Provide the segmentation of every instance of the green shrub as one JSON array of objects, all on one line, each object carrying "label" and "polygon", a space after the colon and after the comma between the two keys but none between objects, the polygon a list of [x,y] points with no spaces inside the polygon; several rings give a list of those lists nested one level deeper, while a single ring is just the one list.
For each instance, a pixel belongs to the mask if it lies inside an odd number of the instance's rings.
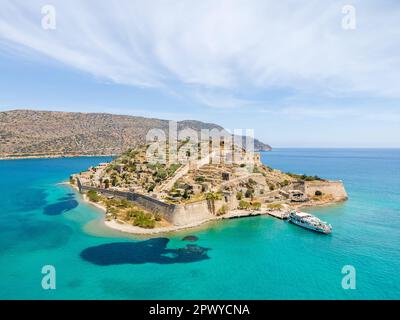
[{"label": "green shrub", "polygon": [[165,179],[167,176],[168,175],[167,172],[164,168],[159,168],[156,174],[156,177],[160,179]]},{"label": "green shrub", "polygon": [[92,190],[90,190],[87,192],[87,196],[89,200],[89,201],[94,202],[96,203],[100,201],[100,198],[96,191]]},{"label": "green shrub", "polygon": [[70,184],[74,185],[76,181],[75,180],[73,176],[70,176],[69,180],[70,182]]},{"label": "green shrub", "polygon": [[127,216],[131,218],[135,218],[139,215],[143,214],[143,211],[141,210],[135,209],[131,209],[127,211]]},{"label": "green shrub", "polygon": [[228,211],[228,206],[224,204],[217,212],[217,216],[223,215],[227,213]]},{"label": "green shrub", "polygon": [[197,176],[195,179],[196,182],[200,183],[204,183],[205,181],[205,177],[203,176]]},{"label": "green shrub", "polygon": [[278,210],[282,209],[283,208],[282,204],[276,203],[274,204],[269,204],[268,207],[269,209]]},{"label": "green shrub", "polygon": [[182,164],[177,163],[175,164],[171,164],[167,171],[169,176],[173,175],[176,171],[181,165]]},{"label": "green shrub", "polygon": [[309,176],[305,174],[300,175],[298,174],[294,174],[289,172],[286,174],[298,180],[308,181],[323,180],[318,176],[317,175],[313,176]]},{"label": "green shrub", "polygon": [[153,192],[156,185],[154,184],[156,183],[152,183],[148,186],[147,191],[149,192]]},{"label": "green shrub", "polygon": [[105,179],[104,182],[104,188],[108,189],[110,185],[110,183],[109,179]]},{"label": "green shrub", "polygon": [[253,196],[254,190],[249,188],[249,189],[246,190],[245,194],[245,198],[251,198]]},{"label": "green shrub", "polygon": [[118,212],[119,214],[119,210],[117,208],[113,207],[107,206],[107,210],[106,212],[110,214],[111,214],[111,215],[113,218],[117,218]]},{"label": "green shrub", "polygon": [[131,206],[130,202],[126,199],[121,199],[117,205],[117,207],[122,208],[127,208]]},{"label": "green shrub", "polygon": [[259,168],[256,166],[253,168],[253,173],[260,173],[261,172]]},{"label": "green shrub", "polygon": [[185,199],[188,199],[190,197],[187,189],[185,189],[183,195],[181,196]]},{"label": "green shrub", "polygon": [[259,202],[252,202],[251,205],[252,209],[257,210],[259,210],[261,207],[261,203]]},{"label": "green shrub", "polygon": [[128,171],[132,172],[136,172],[137,168],[136,165],[133,164],[128,167]]},{"label": "green shrub", "polygon": [[237,200],[242,200],[243,196],[243,193],[240,191],[236,193],[236,196]]},{"label": "green shrub", "polygon": [[150,213],[146,213],[141,211],[138,211],[134,219],[133,225],[136,226],[150,229],[155,227],[155,221]]},{"label": "green shrub", "polygon": [[289,185],[289,181],[285,179],[285,180],[280,183],[281,186],[288,186]]},{"label": "green shrub", "polygon": [[249,209],[250,207],[250,203],[244,200],[241,200],[239,203],[239,209]]},{"label": "green shrub", "polygon": [[222,196],[220,192],[208,192],[206,195],[206,199],[209,200],[221,200]]},{"label": "green shrub", "polygon": [[315,196],[321,196],[324,194],[320,191],[319,190],[315,191]]}]

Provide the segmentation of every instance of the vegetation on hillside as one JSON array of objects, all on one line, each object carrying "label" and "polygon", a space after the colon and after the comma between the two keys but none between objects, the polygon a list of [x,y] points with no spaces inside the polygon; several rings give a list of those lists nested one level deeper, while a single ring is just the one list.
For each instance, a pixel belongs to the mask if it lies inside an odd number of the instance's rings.
[{"label": "vegetation on hillside", "polygon": [[[100,113],[81,113],[26,110],[0,111],[0,122],[1,126],[0,139],[0,156],[12,156],[16,157],[53,155],[57,156],[68,155],[101,155],[120,154],[133,146],[137,146],[146,143],[145,138],[148,131],[157,128],[168,134],[169,121],[150,118]],[[198,132],[202,129],[214,129],[223,130],[223,128],[215,124],[205,123],[198,121],[186,120],[178,122],[178,129],[190,128]],[[267,149],[271,147],[255,139],[255,149]]]},{"label": "vegetation on hillside", "polygon": [[156,213],[152,213],[145,210],[139,207],[132,202],[126,199],[116,198],[108,198],[98,194],[96,191],[91,190],[87,192],[87,196],[89,200],[96,203],[100,203],[106,207],[107,219],[109,220],[110,218],[123,221],[132,225],[144,228],[154,228],[159,223],[163,221],[161,215]]},{"label": "vegetation on hillside", "polygon": [[300,175],[301,174],[296,174],[288,172],[287,175],[297,180],[308,181],[309,181],[324,180],[316,175],[314,176],[309,176],[304,174]]}]

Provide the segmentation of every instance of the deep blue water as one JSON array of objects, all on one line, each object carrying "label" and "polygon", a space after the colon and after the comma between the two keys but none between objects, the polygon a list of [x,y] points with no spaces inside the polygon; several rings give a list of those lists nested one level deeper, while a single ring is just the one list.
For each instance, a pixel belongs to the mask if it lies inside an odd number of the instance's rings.
[{"label": "deep blue water", "polygon": [[[261,155],[263,162],[275,168],[298,173],[314,174],[331,179],[343,179],[350,198],[347,202],[327,207],[307,210],[333,224],[333,234],[329,236],[320,235],[270,217],[256,217],[212,223],[194,230],[148,239],[138,238],[106,229],[101,223],[102,214],[92,207],[81,202],[78,195],[67,186],[57,184],[71,175],[108,158],[43,159],[0,161],[0,274],[1,278],[0,299],[65,299],[245,299],[377,299],[400,298],[400,162],[400,150],[332,149],[278,149]],[[41,286],[41,268],[45,265],[54,265],[56,269],[56,290],[43,290]],[[342,275],[341,270],[344,265],[353,265],[356,271],[356,290],[344,290],[341,285]],[[200,240],[189,244],[181,239],[186,235],[196,235]]]}]

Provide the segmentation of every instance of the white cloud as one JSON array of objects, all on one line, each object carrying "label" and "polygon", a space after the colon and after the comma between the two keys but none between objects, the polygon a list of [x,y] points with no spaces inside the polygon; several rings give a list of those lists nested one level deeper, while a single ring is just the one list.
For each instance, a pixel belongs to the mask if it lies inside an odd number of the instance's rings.
[{"label": "white cloud", "polygon": [[286,119],[299,119],[303,120],[306,119],[327,121],[341,119],[357,121],[358,123],[373,122],[396,123],[400,122],[400,110],[397,108],[388,108],[382,109],[371,108],[363,106],[359,107],[347,106],[343,106],[339,108],[335,106],[284,106],[275,109],[271,108],[263,108],[255,110],[256,113],[274,116],[283,117]]},{"label": "white cloud", "polygon": [[349,108],[344,108],[337,109],[339,108],[325,107],[320,108],[314,107],[286,107],[279,110],[280,114],[297,117],[303,117],[307,118],[314,117],[312,118],[330,119],[339,117],[360,116],[362,111]]},{"label": "white cloud", "polygon": [[268,90],[287,88],[296,95],[313,93],[323,96],[350,96],[358,94],[385,97],[400,97],[400,32],[398,26],[400,19],[400,7],[392,3],[373,5],[364,1],[352,1],[357,10],[357,30],[345,31],[341,27],[343,1],[299,1],[236,0],[226,1],[114,1],[89,0],[83,1],[51,1],[57,12],[57,28],[54,32],[41,29],[41,9],[43,1],[2,0],[0,15],[0,38],[3,42],[20,45],[20,50],[33,50],[67,65],[112,82],[142,87],[153,87],[175,92],[184,91],[199,102],[210,106],[227,107],[252,104],[243,97],[237,99],[237,93],[251,89],[253,93]]}]

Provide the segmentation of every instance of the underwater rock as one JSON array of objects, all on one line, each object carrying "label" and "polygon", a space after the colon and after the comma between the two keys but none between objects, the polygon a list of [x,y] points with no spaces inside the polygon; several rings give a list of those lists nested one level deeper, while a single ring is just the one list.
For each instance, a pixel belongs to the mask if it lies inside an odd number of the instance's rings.
[{"label": "underwater rock", "polygon": [[193,235],[187,235],[189,236],[185,236],[182,240],[183,241],[187,241],[194,242],[198,240],[198,237],[197,237]]}]

